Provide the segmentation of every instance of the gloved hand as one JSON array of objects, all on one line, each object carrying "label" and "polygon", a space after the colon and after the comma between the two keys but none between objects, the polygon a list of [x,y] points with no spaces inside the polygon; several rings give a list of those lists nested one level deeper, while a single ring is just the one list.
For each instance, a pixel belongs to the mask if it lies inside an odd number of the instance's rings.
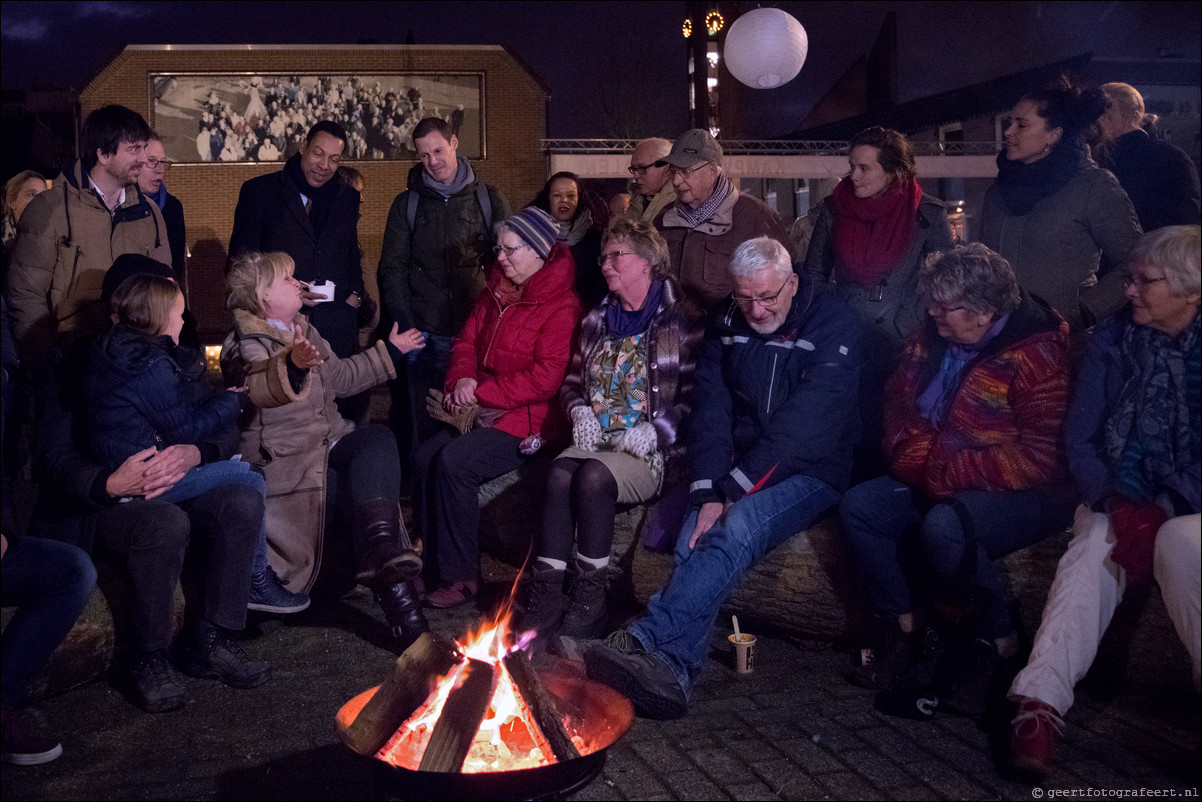
[{"label": "gloved hand", "polygon": [[592,452],[597,450],[597,444],[601,441],[602,433],[598,420],[589,405],[575,407],[570,411],[573,424],[573,443],[579,449]]},{"label": "gloved hand", "polygon": [[657,433],[653,425],[647,421],[642,421],[624,432],[617,446],[617,450],[625,452],[642,459],[656,449],[658,442]]}]

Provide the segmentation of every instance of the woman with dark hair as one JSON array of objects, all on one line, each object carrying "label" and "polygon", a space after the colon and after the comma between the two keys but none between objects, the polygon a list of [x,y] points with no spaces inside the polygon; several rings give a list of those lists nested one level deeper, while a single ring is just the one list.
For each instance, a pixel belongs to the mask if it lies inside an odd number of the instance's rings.
[{"label": "woman with dark hair", "polygon": [[586,316],[559,398],[572,423],[573,443],[552,464],[534,561],[523,586],[521,626],[547,636],[555,632],[574,638],[599,638],[607,625],[606,586],[617,504],[645,503],[681,479],[683,443],[680,428],[688,412],[695,350],[701,335],[700,310],[682,298],[680,287],[668,274],[670,263],[667,244],[650,223],[617,216],[608,226],[599,265],[611,293]]},{"label": "woman with dark hair", "polygon": [[966,714],[982,714],[994,664],[1017,653],[1018,643],[1003,584],[991,561],[1037,541],[1067,524],[1071,507],[1061,436],[1068,397],[1067,325],[1046,303],[1021,290],[1007,261],[976,242],[933,257],[922,270],[918,287],[929,312],[926,326],[911,338],[898,368],[885,387],[885,447],[890,465],[889,474],[856,486],[843,495],[840,516],[878,618],[873,660],[853,669],[847,677],[854,684],[884,690],[917,654],[925,609],[956,610],[942,620],[964,620],[966,669],[954,687],[939,688],[941,705]]},{"label": "woman with dark hair", "polygon": [[1011,732],[1012,761],[1020,771],[1045,776],[1052,768],[1054,747],[1074,698],[1074,687],[1086,674],[1125,591],[1157,580],[1170,618],[1190,657],[1194,689],[1199,689],[1202,639],[1199,589],[1202,451],[1202,342],[1199,319],[1201,230],[1198,225],[1164,227],[1142,237],[1133,248],[1121,276],[1129,304],[1092,331],[1065,429],[1069,467],[1082,499],[1073,523],[1073,537],[1058,565],[1027,666],[1014,678],[1008,697],[1020,705]]},{"label": "woman with dark hair", "polygon": [[914,152],[903,133],[873,126],[853,136],[848,146],[849,171],[822,206],[806,255],[806,271],[833,285],[836,295],[855,309],[863,325],[865,363],[861,372],[860,408],[865,431],[857,447],[856,470],[859,479],[867,479],[884,472],[881,450],[881,392],[902,351],[906,339],[922,321],[925,314],[917,287],[919,268],[930,253],[950,249],[954,243],[943,202],[924,194],[917,184]]},{"label": "woman with dark hair", "polygon": [[576,174],[564,171],[552,175],[530,205],[551,214],[558,226],[557,240],[569,248],[575,261],[576,279],[575,286],[584,308],[591,309],[604,298],[608,291],[605,279],[596,265],[601,251],[602,234],[609,220],[609,208],[599,197],[584,187]]},{"label": "woman with dark hair", "polygon": [[1145,232],[1169,225],[1198,225],[1200,217],[1200,187],[1197,167],[1181,149],[1160,139],[1148,130],[1156,123],[1159,116],[1146,112],[1142,95],[1128,83],[1105,83],[1101,88],[1107,102],[1107,110],[1099,120],[1101,140],[1095,153],[1099,165],[1113,173],[1130,198]]},{"label": "woman with dark hair", "polygon": [[1090,157],[1084,137],[1106,109],[1102,94],[1096,90],[1082,91],[1064,79],[1026,95],[1014,105],[1005,134],[1005,150],[997,156],[998,178],[985,194],[978,240],[1009,260],[1022,288],[1047,300],[1068,321],[1074,333],[1115,310],[1123,302],[1116,274],[1100,282],[1105,272],[1124,263],[1128,252],[1142,232],[1130,200],[1112,174],[1099,168]]}]

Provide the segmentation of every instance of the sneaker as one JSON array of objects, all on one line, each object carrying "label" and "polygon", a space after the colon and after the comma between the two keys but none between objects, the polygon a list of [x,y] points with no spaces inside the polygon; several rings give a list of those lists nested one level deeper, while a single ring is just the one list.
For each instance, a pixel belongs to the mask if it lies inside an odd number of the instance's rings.
[{"label": "sneaker", "polygon": [[458,607],[475,599],[478,593],[478,580],[471,580],[455,581],[444,584],[429,592],[423,600],[424,604],[429,607],[443,609]]},{"label": "sneaker", "polygon": [[62,747],[58,740],[36,730],[30,721],[19,713],[6,709],[0,709],[0,758],[6,763],[26,766],[43,764],[54,760],[62,754]]},{"label": "sneaker", "polygon": [[247,605],[247,610],[284,614],[299,612],[309,608],[310,598],[305,593],[294,593],[287,590],[272,568],[268,566],[262,574],[252,575],[250,593]]},{"label": "sneaker", "polygon": [[230,687],[241,689],[254,688],[266,682],[270,676],[270,665],[261,661],[251,661],[242,648],[228,633],[225,629],[203,619],[200,623],[186,628],[176,639],[173,649],[173,656],[178,669],[189,676],[200,678],[217,678]]},{"label": "sneaker", "polygon": [[612,688],[630,699],[639,715],[655,719],[676,719],[686,715],[688,703],[685,693],[669,666],[659,655],[647,652],[627,630],[618,630],[609,637],[605,643],[587,650],[584,654],[587,677]]},{"label": "sneaker", "polygon": [[135,703],[145,711],[151,713],[166,712],[182,708],[185,704],[186,694],[178,676],[171,664],[165,649],[138,654],[130,661],[125,671]]},{"label": "sneaker", "polygon": [[951,712],[970,717],[978,717],[984,715],[987,709],[996,665],[999,659],[996,647],[991,640],[974,639],[969,645],[963,668],[954,683],[954,690],[942,698],[943,707]]},{"label": "sneaker", "polygon": [[1045,777],[1052,769],[1056,741],[1063,733],[1064,721],[1052,706],[1037,699],[1028,698],[1021,701],[1018,711],[1011,724],[1011,765],[1021,773],[1040,778]]}]

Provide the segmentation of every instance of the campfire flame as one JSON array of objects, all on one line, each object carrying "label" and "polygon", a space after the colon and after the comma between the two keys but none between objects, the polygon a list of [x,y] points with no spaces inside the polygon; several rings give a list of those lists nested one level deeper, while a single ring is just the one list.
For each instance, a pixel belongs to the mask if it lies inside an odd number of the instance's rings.
[{"label": "campfire flame", "polygon": [[[522,697],[503,660],[511,652],[527,647],[536,634],[530,630],[515,637],[509,626],[512,610],[505,604],[493,620],[484,622],[463,640],[455,643],[465,658],[439,679],[429,697],[399,729],[378,753],[377,758],[400,767],[413,770],[418,769],[434,728],[452,691],[462,685],[470,658],[491,664],[498,673],[498,682],[487,712],[475,736],[462,767],[462,773],[491,772],[540,767],[556,762],[553,751]],[[573,741],[583,753],[584,742],[565,718],[564,723]]]}]

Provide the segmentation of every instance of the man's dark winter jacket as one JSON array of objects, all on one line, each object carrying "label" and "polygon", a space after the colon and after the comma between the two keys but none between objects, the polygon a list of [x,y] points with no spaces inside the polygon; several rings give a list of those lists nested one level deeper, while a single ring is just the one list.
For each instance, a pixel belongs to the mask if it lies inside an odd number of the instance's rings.
[{"label": "man's dark winter jacket", "polygon": [[800,473],[823,481],[841,491],[849,482],[852,447],[860,435],[857,401],[861,342],[859,321],[846,305],[827,294],[817,293],[809,276],[801,276],[798,290],[785,322],[768,336],[754,332],[733,300],[719,305],[706,332],[695,371],[696,396],[689,428],[690,500],[694,505],[715,501],[736,500],[754,490],[770,487]]}]

